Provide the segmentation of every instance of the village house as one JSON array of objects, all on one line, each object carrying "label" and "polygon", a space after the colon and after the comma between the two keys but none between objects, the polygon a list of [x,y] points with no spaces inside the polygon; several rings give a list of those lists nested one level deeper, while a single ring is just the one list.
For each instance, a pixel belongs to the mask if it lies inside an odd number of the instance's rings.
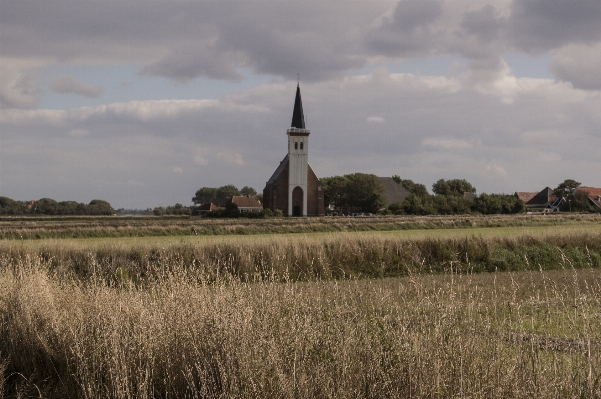
[{"label": "village house", "polygon": [[377,181],[385,188],[384,195],[386,203],[385,206],[386,207],[391,204],[403,202],[404,200],[412,195],[407,189],[398,183],[390,177],[377,177]]},{"label": "village house", "polygon": [[515,192],[514,196],[523,201],[524,201],[527,209],[538,209],[543,208],[547,210],[547,211],[558,212],[561,204],[565,199],[561,197],[557,197],[554,192],[554,190],[549,187],[547,187],[539,192]]},{"label": "village house", "polygon": [[247,196],[232,196],[232,198],[228,200],[228,204],[234,204],[238,209],[241,213],[252,211],[259,211],[263,209],[263,207],[260,202],[248,194]]},{"label": "village house", "polygon": [[586,194],[591,203],[601,209],[601,188],[589,187],[583,186],[579,186],[576,190],[577,192],[581,192]]},{"label": "village house", "polygon": [[208,213],[219,210],[220,209],[218,206],[211,202],[212,203],[205,203],[201,205],[198,209],[198,214],[202,216],[206,215]]}]

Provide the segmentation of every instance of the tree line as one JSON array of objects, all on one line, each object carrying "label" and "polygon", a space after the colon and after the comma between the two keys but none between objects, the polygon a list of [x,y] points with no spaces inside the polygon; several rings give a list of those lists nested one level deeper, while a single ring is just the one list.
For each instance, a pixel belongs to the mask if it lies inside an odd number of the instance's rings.
[{"label": "tree line", "polygon": [[[526,207],[523,201],[511,194],[492,194],[482,193],[478,195],[475,187],[464,179],[440,179],[432,185],[433,195],[429,193],[425,185],[394,175],[392,179],[413,194],[401,202],[393,203],[387,203],[385,189],[374,174],[353,173],[341,176],[328,177],[321,179],[326,205],[334,204],[336,213],[353,213],[357,212],[405,215],[443,215],[476,213],[483,214],[512,214],[524,212]],[[590,202],[585,194],[575,189],[581,184],[569,178],[558,185],[554,190],[555,195],[566,199],[559,208],[563,211],[588,212],[598,211]]]},{"label": "tree line", "polygon": [[75,201],[58,201],[48,198],[43,198],[36,201],[20,201],[11,199],[7,197],[0,196],[0,214],[5,215],[98,215],[113,215],[115,211],[107,201],[96,199],[91,201],[89,204],[79,203]]},{"label": "tree line", "polygon": [[261,202],[263,195],[258,193],[253,187],[245,186],[241,189],[239,189],[235,186],[231,184],[215,188],[211,187],[203,187],[196,191],[195,195],[192,199],[193,205],[201,205],[207,203],[212,203],[218,206],[223,207],[232,196],[250,196]]},{"label": "tree line", "polygon": [[554,189],[554,195],[562,197],[566,200],[560,205],[560,210],[566,212],[599,212],[599,209],[591,203],[586,193],[576,189],[581,186],[581,183],[571,179],[566,179]]}]

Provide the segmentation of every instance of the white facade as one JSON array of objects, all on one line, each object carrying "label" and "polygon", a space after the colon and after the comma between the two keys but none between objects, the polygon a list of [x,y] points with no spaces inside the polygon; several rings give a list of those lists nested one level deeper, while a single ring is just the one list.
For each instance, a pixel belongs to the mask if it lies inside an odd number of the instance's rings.
[{"label": "white facade", "polygon": [[293,215],[293,191],[297,186],[302,190],[303,196],[301,215],[306,217],[307,213],[307,193],[308,171],[308,137],[310,133],[309,129],[301,129],[292,127],[287,130],[288,140],[289,173],[288,204],[288,215]]}]

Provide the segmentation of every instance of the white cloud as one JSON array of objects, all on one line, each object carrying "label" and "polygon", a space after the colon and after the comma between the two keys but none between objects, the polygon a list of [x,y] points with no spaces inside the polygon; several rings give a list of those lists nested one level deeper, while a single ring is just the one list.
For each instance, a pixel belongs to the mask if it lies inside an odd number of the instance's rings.
[{"label": "white cloud", "polygon": [[208,160],[204,157],[200,155],[196,155],[195,157],[194,155],[194,162],[199,165],[206,165],[208,164]]},{"label": "white cloud", "polygon": [[592,90],[601,90],[601,41],[593,44],[571,44],[561,48],[554,55],[551,61],[550,69],[558,79],[565,81],[570,82],[577,88]]},{"label": "white cloud", "polygon": [[242,159],[242,155],[239,153],[234,153],[221,151],[217,153],[217,158],[229,164],[244,165],[244,160]]},{"label": "white cloud", "polygon": [[[541,0],[418,0],[354,2],[324,1],[308,6],[301,2],[150,2],[141,8],[137,2],[35,2],[33,8],[22,2],[2,2],[0,62],[0,99],[2,194],[19,199],[52,196],[83,201],[104,197],[119,206],[142,207],[187,203],[198,187],[231,184],[261,188],[286,153],[286,129],[290,123],[296,74],[300,73],[304,107],[311,131],[310,162],[319,177],[361,171],[387,176],[397,174],[428,185],[440,178],[466,178],[484,192],[530,190],[573,177],[591,186],[600,185],[601,104],[599,76],[601,47],[600,1],[583,0],[564,2]],[[503,57],[509,53],[521,55],[554,54],[549,67],[557,80],[529,77],[511,70]],[[185,83],[196,78],[200,90],[164,93],[154,87],[157,77]],[[424,57],[443,60],[435,72],[420,72]],[[212,95],[213,79],[232,81],[222,92],[228,95]],[[73,100],[48,89],[88,96]],[[35,109],[41,104],[53,104],[53,109]],[[54,108],[55,99],[66,101]],[[535,76],[548,76],[546,69]],[[64,77],[50,84],[53,76]]]},{"label": "white cloud", "polygon": [[73,129],[68,132],[68,135],[72,137],[83,137],[89,135],[89,131],[85,130],[86,129],[76,128],[78,129]]},{"label": "white cloud", "polygon": [[422,141],[422,145],[426,146],[439,147],[445,149],[464,149],[471,148],[474,146],[465,140],[461,140],[450,138],[442,138],[432,137],[434,138],[429,138]]},{"label": "white cloud", "polygon": [[29,69],[38,65],[34,62],[30,62],[2,57],[0,52],[0,106],[4,108],[32,108],[38,103],[41,92],[37,73]]},{"label": "white cloud", "polygon": [[128,180],[127,183],[128,185],[133,186],[145,186],[145,183],[138,181],[132,180]]},{"label": "white cloud", "polygon": [[103,91],[102,86],[96,86],[81,81],[72,76],[64,76],[52,82],[51,82],[49,86],[52,91],[63,94],[75,94],[90,98],[96,98],[100,97]]},{"label": "white cloud", "polygon": [[385,120],[383,117],[375,116],[371,116],[366,119],[366,122],[371,123],[381,124],[385,122]]},{"label": "white cloud", "polygon": [[171,169],[173,173],[183,174],[181,173],[183,173],[183,169],[180,167],[174,167]]},{"label": "white cloud", "polygon": [[491,162],[492,163],[487,164],[486,169],[487,171],[491,171],[495,175],[499,177],[506,178],[510,177],[509,176],[509,175],[505,169],[499,165]]}]

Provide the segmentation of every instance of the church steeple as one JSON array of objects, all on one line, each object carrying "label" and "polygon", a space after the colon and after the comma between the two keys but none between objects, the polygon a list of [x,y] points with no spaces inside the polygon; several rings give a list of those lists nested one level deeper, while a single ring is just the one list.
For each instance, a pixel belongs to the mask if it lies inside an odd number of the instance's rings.
[{"label": "church steeple", "polygon": [[305,129],[305,121],[302,104],[300,90],[300,86],[298,83],[297,87],[293,113],[291,126],[292,128]]}]

